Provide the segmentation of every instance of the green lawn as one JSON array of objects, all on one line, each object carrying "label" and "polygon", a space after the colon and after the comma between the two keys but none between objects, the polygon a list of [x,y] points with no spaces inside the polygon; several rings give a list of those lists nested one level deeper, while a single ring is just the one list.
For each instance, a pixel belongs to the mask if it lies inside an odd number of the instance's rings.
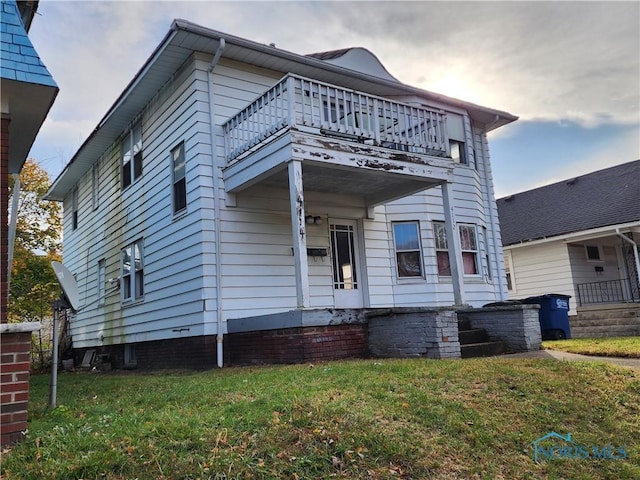
[{"label": "green lawn", "polygon": [[599,356],[610,356],[640,358],[640,335],[633,337],[620,337],[588,338],[574,339],[555,341],[547,341],[543,342],[543,348],[551,350],[556,350],[579,354]]},{"label": "green lawn", "polygon": [[[365,479],[474,479],[599,478],[640,479],[640,371],[607,365],[543,360],[498,358],[465,360],[359,360],[308,365],[238,368],[199,372],[61,374],[58,379],[58,409],[48,410],[48,376],[32,377],[29,432],[25,441],[4,455],[1,474],[7,479],[246,479],[307,479],[326,478]],[[601,460],[591,458],[557,459],[536,463],[533,459],[533,441],[552,431],[572,434],[574,442],[589,446],[624,448],[626,458]]]}]

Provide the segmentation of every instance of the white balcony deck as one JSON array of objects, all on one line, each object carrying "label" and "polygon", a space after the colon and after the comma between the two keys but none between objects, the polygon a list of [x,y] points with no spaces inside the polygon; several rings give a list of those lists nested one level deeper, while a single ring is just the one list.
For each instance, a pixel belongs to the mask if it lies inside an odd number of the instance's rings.
[{"label": "white balcony deck", "polygon": [[298,159],[303,163],[305,189],[331,193],[347,192],[365,197],[367,205],[372,206],[419,191],[452,179],[453,164],[448,158],[450,154],[445,112],[418,107],[292,75],[288,75],[232,118],[224,126],[226,150],[225,186],[228,192],[236,192],[260,182],[271,186],[287,188],[287,162]]}]

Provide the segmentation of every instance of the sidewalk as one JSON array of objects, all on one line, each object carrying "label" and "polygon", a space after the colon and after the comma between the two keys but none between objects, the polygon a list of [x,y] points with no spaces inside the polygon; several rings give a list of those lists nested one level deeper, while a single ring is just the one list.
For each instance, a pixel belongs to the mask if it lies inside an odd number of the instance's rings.
[{"label": "sidewalk", "polygon": [[558,360],[571,361],[591,361],[604,362],[634,368],[640,370],[640,358],[609,357],[584,355],[552,350],[536,350],[538,351],[533,351],[514,354],[509,354],[502,356],[505,358],[550,358]]}]

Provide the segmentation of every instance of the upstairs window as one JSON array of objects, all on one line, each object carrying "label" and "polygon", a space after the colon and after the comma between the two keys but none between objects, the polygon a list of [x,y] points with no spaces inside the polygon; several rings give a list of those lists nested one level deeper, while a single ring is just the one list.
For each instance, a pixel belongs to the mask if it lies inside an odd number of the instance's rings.
[{"label": "upstairs window", "polygon": [[144,292],[144,270],[143,247],[143,240],[138,240],[122,249],[121,254],[121,294],[123,302],[129,302],[142,299]]},{"label": "upstairs window", "polygon": [[454,162],[463,165],[468,165],[468,160],[467,160],[465,143],[458,141],[450,140],[450,147],[451,157]]},{"label": "upstairs window", "polygon": [[186,191],[185,159],[184,141],[181,144],[174,148],[171,152],[173,176],[173,210],[174,214],[185,210],[187,206]]},{"label": "upstairs window", "polygon": [[423,277],[421,250],[419,232],[419,224],[416,220],[409,222],[401,222],[393,223],[393,234],[396,256],[398,278]]},{"label": "upstairs window", "polygon": [[94,211],[99,207],[99,179],[98,177],[99,169],[97,164],[92,167],[92,205]]},{"label": "upstairs window", "polygon": [[126,188],[133,182],[142,176],[143,165],[142,150],[142,136],[141,123],[137,123],[125,136],[121,144],[122,159],[121,166],[121,177],[122,189]]},{"label": "upstairs window", "polygon": [[[478,245],[475,225],[461,224],[458,228],[460,239],[463,264],[463,271],[465,275],[478,275]],[[434,234],[438,268],[438,276],[451,276],[451,270],[449,261],[447,241],[444,222],[434,222]]]},{"label": "upstairs window", "polygon": [[78,220],[79,200],[79,196],[78,187],[74,187],[72,193],[72,230],[76,230],[78,226]]}]

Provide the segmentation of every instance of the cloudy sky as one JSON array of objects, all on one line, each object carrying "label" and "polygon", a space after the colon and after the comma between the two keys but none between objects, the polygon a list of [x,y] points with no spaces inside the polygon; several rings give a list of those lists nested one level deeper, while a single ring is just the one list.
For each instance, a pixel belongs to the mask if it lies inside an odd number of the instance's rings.
[{"label": "cloudy sky", "polygon": [[519,120],[490,134],[490,145],[496,193],[499,197],[640,158],[640,2],[328,2],[115,1],[71,1],[41,0],[29,36],[61,90],[30,154],[55,178],[166,34],[174,17],[186,19],[210,28],[302,54],[355,46],[364,47],[375,53],[392,75],[407,84],[519,115]]}]

